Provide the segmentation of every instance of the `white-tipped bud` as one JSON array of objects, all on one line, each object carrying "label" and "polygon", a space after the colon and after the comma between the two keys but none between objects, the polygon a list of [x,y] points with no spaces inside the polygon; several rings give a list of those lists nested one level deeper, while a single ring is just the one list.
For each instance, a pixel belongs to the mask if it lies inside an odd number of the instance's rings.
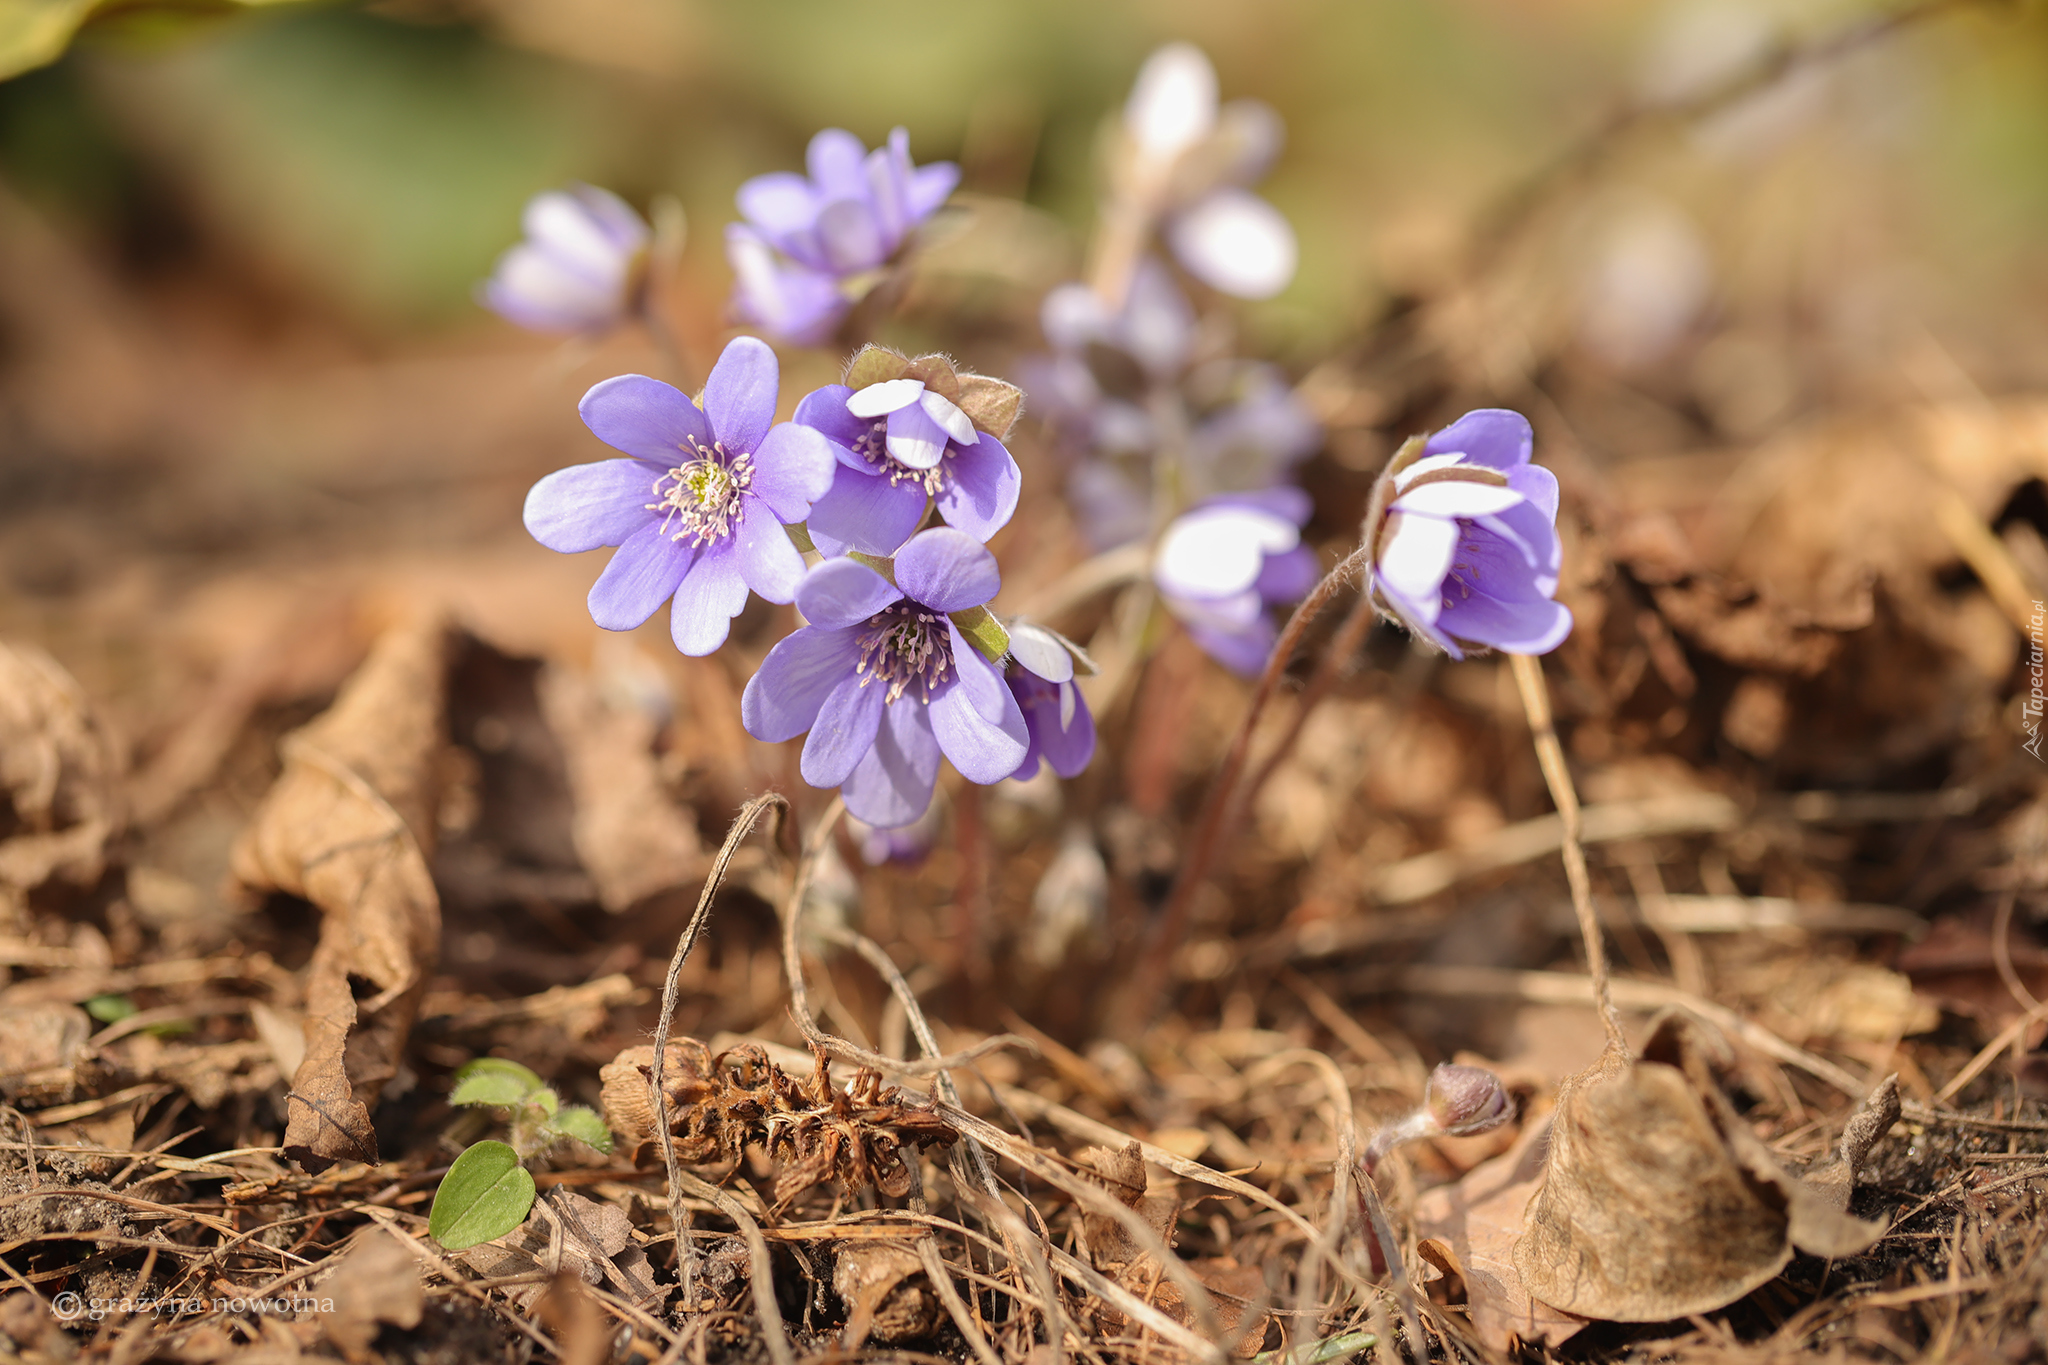
[{"label": "white-tipped bud", "polygon": [[1165,164],[1208,136],[1215,125],[1218,109],[1217,75],[1205,54],[1194,45],[1182,42],[1161,47],[1148,59],[1140,71],[1124,111],[1125,126],[1146,159]]},{"label": "white-tipped bud", "polygon": [[1452,1136],[1466,1136],[1484,1132],[1508,1122],[1513,1116],[1513,1103],[1499,1077],[1482,1067],[1442,1063],[1430,1074],[1425,1091],[1425,1108],[1439,1132]]}]

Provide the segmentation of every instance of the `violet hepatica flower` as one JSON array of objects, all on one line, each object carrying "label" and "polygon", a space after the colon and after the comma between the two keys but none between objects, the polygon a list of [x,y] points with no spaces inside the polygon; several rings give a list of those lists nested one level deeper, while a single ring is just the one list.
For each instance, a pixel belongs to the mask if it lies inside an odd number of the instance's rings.
[{"label": "violet hepatica flower", "polygon": [[941,356],[908,359],[879,347],[868,347],[848,369],[853,384],[827,385],[799,403],[795,419],[828,437],[838,464],[830,490],[815,502],[807,528],[816,547],[829,556],[851,549],[886,557],[918,528],[929,503],[948,525],[984,542],[1009,521],[1018,503],[1021,470],[990,425],[1006,433],[1017,409],[1015,387],[981,375],[958,376]]},{"label": "violet hepatica flower", "polygon": [[1393,458],[1375,489],[1366,531],[1372,553],[1371,590],[1379,610],[1458,659],[1469,649],[1491,647],[1522,654],[1544,654],[1562,643],[1572,628],[1571,611],[1552,600],[1559,582],[1561,547],[1555,528],[1558,500],[1557,480],[1547,469],[1530,463],[1533,435],[1527,419],[1510,410],[1490,409],[1473,411],[1425,440],[1412,441]]},{"label": "violet hepatica flower", "polygon": [[869,152],[856,136],[839,128],[818,132],[807,148],[807,176],[784,171],[752,178],[741,185],[736,202],[746,222],[727,227],[728,257],[738,278],[733,308],[738,317],[795,343],[814,344],[826,339],[859,293],[857,278],[883,265],[895,255],[911,232],[943,204],[960,181],[958,167],[948,162],[915,167],[909,155],[907,130],[896,128],[885,145]]},{"label": "violet hepatica flower", "polygon": [[1029,729],[1029,750],[1012,776],[1024,782],[1038,774],[1041,758],[1062,778],[1076,777],[1092,760],[1096,739],[1093,718],[1075,680],[1078,650],[1058,633],[1019,619],[1008,623],[1011,662],[1005,676]]},{"label": "violet hepatica flower", "polygon": [[1218,106],[1216,73],[1205,54],[1189,43],[1174,43],[1157,50],[1141,69],[1123,113],[1131,191],[1163,217],[1164,237],[1184,266],[1211,287],[1244,298],[1270,298],[1291,282],[1297,263],[1296,239],[1286,219],[1271,205],[1244,188],[1262,178],[1277,156],[1285,134],[1281,121],[1270,107],[1249,99]]},{"label": "violet hepatica flower", "polygon": [[1313,508],[1307,494],[1291,486],[1214,498],[1175,520],[1161,538],[1152,562],[1152,577],[1165,602],[1204,651],[1240,675],[1255,676],[1264,665],[1278,635],[1267,609],[1300,598],[1315,584],[1319,567],[1313,549],[1301,543],[1300,530]]},{"label": "violet hepatica flower", "polygon": [[833,557],[811,568],[796,594],[798,608],[810,623],[776,644],[742,693],[741,716],[747,732],[766,742],[782,742],[809,731],[799,765],[805,781],[819,788],[839,787],[850,813],[876,827],[893,828],[915,821],[929,804],[942,754],[969,780],[986,785],[1013,775],[1029,749],[1028,725],[1000,670],[969,642],[949,614],[986,604],[1000,587],[996,560],[987,549],[963,532],[940,526],[914,535],[893,558],[894,582],[857,560]]},{"label": "violet hepatica flower", "polygon": [[774,352],[757,338],[739,337],[728,345],[708,377],[702,407],[668,384],[636,374],[601,381],[583,397],[578,411],[595,435],[627,456],[563,469],[538,481],[524,503],[524,525],[543,546],[569,554],[610,545],[619,548],[590,591],[589,607],[595,623],[608,630],[634,629],[672,596],[671,629],[676,646],[686,655],[707,655],[723,644],[751,589],[770,602],[792,602],[805,573],[804,562],[784,527],[807,517],[812,501],[829,489],[834,463],[830,444],[814,430],[791,422],[774,424],[780,370]]},{"label": "violet hepatica flower", "polygon": [[605,330],[638,310],[646,282],[651,234],[648,224],[620,198],[600,188],[579,184],[533,197],[523,212],[524,241],[505,252],[480,290],[481,302],[518,326],[541,332],[589,332]]}]

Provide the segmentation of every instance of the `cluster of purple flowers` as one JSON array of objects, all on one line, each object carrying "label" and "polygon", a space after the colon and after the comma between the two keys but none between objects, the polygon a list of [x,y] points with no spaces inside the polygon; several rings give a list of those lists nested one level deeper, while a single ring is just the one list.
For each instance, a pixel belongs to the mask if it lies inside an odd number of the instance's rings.
[{"label": "cluster of purple flowers", "polygon": [[[853,360],[847,382],[807,394],[791,422],[776,423],[780,365],[765,342],[741,336],[726,347],[698,400],[647,376],[623,375],[593,386],[579,406],[586,425],[623,456],[571,467],[542,478],[526,497],[524,524],[544,546],[567,553],[617,546],[588,596],[592,618],[605,629],[634,629],[669,601],[672,638],[685,655],[705,655],[720,647],[751,593],[773,603],[795,603],[807,624],[777,644],[742,694],[742,722],[752,735],[774,743],[807,733],[800,770],[813,786],[840,788],[851,813],[886,829],[911,824],[928,808],[942,755],[975,783],[1035,776],[1042,758],[1064,776],[1077,773],[1093,753],[1093,722],[1074,682],[1074,653],[1053,633],[1021,622],[1006,629],[986,611],[1001,582],[985,540],[1008,522],[1017,505],[1020,471],[1002,442],[1019,404],[1015,388],[983,376],[959,374],[940,356],[911,359],[871,346]],[[918,529],[932,508],[946,524]],[[823,554],[808,566],[801,546]]]}]

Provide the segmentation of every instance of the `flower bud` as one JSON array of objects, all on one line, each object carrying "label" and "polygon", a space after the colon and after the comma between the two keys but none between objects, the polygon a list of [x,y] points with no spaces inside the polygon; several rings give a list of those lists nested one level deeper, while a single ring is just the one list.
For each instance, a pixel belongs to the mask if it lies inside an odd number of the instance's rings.
[{"label": "flower bud", "polygon": [[1509,1121],[1513,1116],[1512,1101],[1498,1077],[1486,1069],[1469,1065],[1441,1064],[1430,1074],[1425,1091],[1425,1108],[1439,1131],[1452,1136],[1465,1136],[1485,1132]]}]

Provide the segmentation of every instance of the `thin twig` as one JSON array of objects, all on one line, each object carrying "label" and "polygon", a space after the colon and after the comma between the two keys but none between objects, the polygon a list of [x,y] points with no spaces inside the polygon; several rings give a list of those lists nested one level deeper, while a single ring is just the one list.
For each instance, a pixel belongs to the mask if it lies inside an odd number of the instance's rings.
[{"label": "thin twig", "polygon": [[1580,805],[1554,725],[1548,690],[1540,662],[1535,656],[1512,654],[1508,656],[1528,720],[1542,771],[1563,826],[1562,855],[1593,986],[1596,1010],[1605,1028],[1610,1047],[1627,1051],[1619,1019],[1611,998],[1602,932],[1592,904],[1589,875],[1580,835]]},{"label": "thin twig", "polygon": [[[655,1034],[651,1076],[656,1131],[661,1145],[667,1178],[671,1216],[676,1232],[679,1280],[684,1304],[695,1304],[696,1253],[688,1231],[688,1215],[681,1197],[682,1171],[675,1147],[665,1083],[666,1051],[679,998],[679,977],[685,962],[707,923],[712,901],[739,846],[765,813],[772,809],[781,816],[788,811],[788,801],[777,792],[768,792],[749,801],[739,812],[707,876],[692,916],[677,944],[666,976],[661,1011]],[[756,1286],[757,1302],[761,1297],[761,1286]],[[779,1355],[776,1365],[787,1365]],[[772,1310],[772,1287],[768,1290]]]},{"label": "thin twig", "polygon": [[1123,997],[1122,1033],[1136,1034],[1160,1008],[1173,957],[1185,933],[1194,897],[1203,885],[1224,838],[1225,815],[1232,809],[1237,782],[1243,771],[1253,731],[1309,625],[1369,559],[1369,548],[1361,545],[1327,573],[1290,616],[1266,664],[1198,817],[1183,865]]}]

